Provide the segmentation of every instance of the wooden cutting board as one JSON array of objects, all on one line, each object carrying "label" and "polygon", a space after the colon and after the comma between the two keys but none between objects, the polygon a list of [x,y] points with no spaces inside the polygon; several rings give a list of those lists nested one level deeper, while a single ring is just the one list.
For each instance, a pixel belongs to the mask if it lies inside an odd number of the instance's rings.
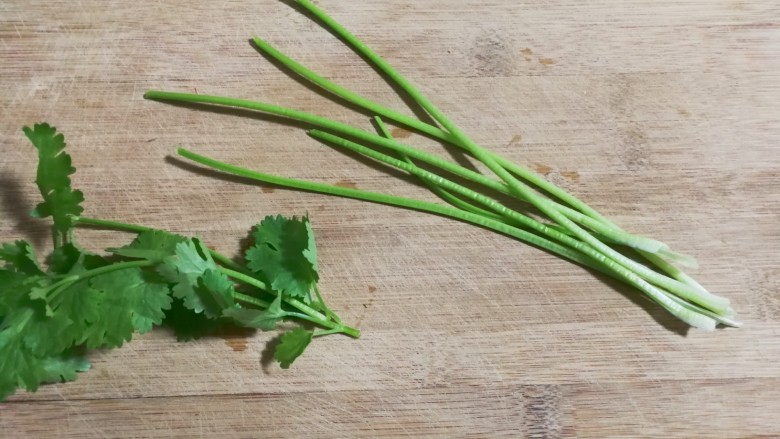
[{"label": "wooden cutting board", "polygon": [[[300,127],[258,117],[194,110],[142,100],[149,88],[234,96],[278,103],[369,128],[368,117],[332,101],[282,72],[251,48],[247,38],[257,34],[322,75],[400,110],[408,111],[392,88],[328,33],[284,2],[268,0],[204,2],[3,0],[0,11],[0,239],[30,239],[43,253],[51,247],[45,223],[26,217],[36,200],[34,150],[21,133],[21,126],[46,120],[65,132],[77,171],[73,184],[85,192],[87,214],[198,235],[223,252],[236,253],[249,228],[267,214],[310,215],[318,240],[323,291],[335,310],[364,331],[359,341],[332,336],[317,340],[289,371],[269,362],[266,348],[274,333],[233,334],[180,344],[164,328],[137,338],[121,349],[91,354],[93,369],[73,383],[45,386],[36,394],[19,393],[0,405],[0,437],[96,437],[442,437],[623,437],[780,438],[780,153],[780,8],[776,1],[650,1],[412,0],[319,1],[328,11],[416,83],[478,142],[530,167],[589,202],[626,228],[664,241],[701,261],[695,276],[710,289],[731,299],[745,327],[712,332],[690,331],[634,291],[506,237],[448,219],[361,202],[269,187],[198,172],[171,157],[177,144],[234,163],[281,175],[431,200],[436,199],[409,179],[315,143]],[[96,230],[78,230],[80,245],[96,250],[124,243],[129,236]],[[412,144],[463,160],[429,141],[397,129],[394,134]]]}]

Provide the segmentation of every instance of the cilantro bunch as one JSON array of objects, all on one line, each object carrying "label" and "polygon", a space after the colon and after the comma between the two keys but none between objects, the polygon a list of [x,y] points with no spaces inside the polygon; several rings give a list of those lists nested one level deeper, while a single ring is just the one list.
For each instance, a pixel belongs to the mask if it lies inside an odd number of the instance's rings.
[{"label": "cilantro bunch", "polygon": [[[70,177],[75,171],[65,147],[64,136],[45,123],[23,130],[37,150],[39,158],[36,182],[44,200],[33,209],[32,216],[53,218],[54,249],[45,268],[41,265],[33,247],[24,240],[3,244],[0,248],[0,380],[0,400],[15,392],[17,386],[33,392],[43,383],[75,380],[78,373],[90,369],[86,356],[90,349],[120,347],[137,333],[147,333],[156,325],[166,324],[172,327],[181,341],[197,338],[228,324],[273,331],[282,320],[292,319],[308,322],[323,329],[316,330],[297,327],[283,334],[273,357],[287,369],[316,336],[337,333],[358,337],[359,331],[343,324],[340,318],[326,306],[317,287],[318,275],[316,246],[309,218],[267,216],[252,231],[253,242],[244,255],[245,263],[240,264],[206,246],[200,239],[129,224],[82,217],[84,194],[72,188]],[[77,245],[72,229],[80,224],[134,232],[138,235],[125,246],[107,250],[107,255],[94,254]]]}]

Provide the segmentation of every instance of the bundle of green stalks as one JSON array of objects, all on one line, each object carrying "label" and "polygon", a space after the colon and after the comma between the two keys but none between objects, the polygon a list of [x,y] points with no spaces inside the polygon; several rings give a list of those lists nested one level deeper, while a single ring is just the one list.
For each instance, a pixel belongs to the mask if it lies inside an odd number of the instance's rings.
[{"label": "bundle of green stalks", "polygon": [[[696,259],[673,251],[663,242],[627,232],[579,199],[532,171],[478,145],[411,83],[364,43],[308,0],[299,0],[295,3],[338,37],[388,78],[426,112],[434,123],[428,123],[367,99],[309,70],[259,38],[252,39],[258,50],[323,90],[375,115],[374,120],[378,134],[312,114],[261,102],[216,96],[158,91],[149,91],[144,96],[152,100],[202,104],[247,109],[301,122],[312,127],[308,134],[328,145],[346,149],[397,168],[419,179],[448,205],[266,174],[211,159],[182,148],[176,150],[180,156],[216,170],[275,185],[380,203],[436,214],[480,226],[533,245],[568,260],[628,284],[684,322],[696,328],[713,330],[718,324],[739,327],[728,299],[712,294],[678,267],[696,267]],[[431,138],[459,148],[492,172],[492,176],[485,175],[433,154],[416,149],[393,138],[385,125],[385,120]],[[512,199],[519,200],[542,215],[519,212]]]}]

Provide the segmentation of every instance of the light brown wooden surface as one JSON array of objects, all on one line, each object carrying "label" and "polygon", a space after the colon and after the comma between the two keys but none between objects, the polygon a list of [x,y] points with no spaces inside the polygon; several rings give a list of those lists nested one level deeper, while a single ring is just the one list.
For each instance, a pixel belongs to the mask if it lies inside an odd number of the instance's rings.
[{"label": "light brown wooden surface", "polygon": [[[84,191],[89,216],[133,222],[198,235],[224,252],[235,253],[248,229],[266,214],[311,214],[320,250],[321,286],[333,308],[365,332],[361,339],[319,338],[288,372],[260,361],[270,333],[178,343],[164,328],[138,338],[119,350],[92,353],[93,369],[73,383],[45,386],[37,394],[18,393],[0,406],[0,437],[290,437],[619,437],[780,438],[780,146],[780,9],[775,1],[469,1],[323,0],[320,4],[416,83],[478,142],[536,169],[631,230],[661,239],[701,261],[695,276],[710,289],[731,299],[746,327],[710,332],[691,331],[632,291],[519,242],[451,220],[388,207],[198,175],[168,158],[179,144],[228,161],[277,174],[435,200],[425,189],[316,143],[296,127],[254,118],[186,109],[142,100],[143,91],[154,88],[260,99],[318,113],[368,128],[368,120],[296,82],[255,52],[246,41],[255,33],[316,71],[371,98],[405,110],[402,100],[361,60],[321,28],[283,2],[269,0],[202,2],[1,0],[0,15],[0,239],[27,238],[44,250],[50,247],[45,223],[25,217],[36,201],[34,150],[21,133],[21,126],[46,120],[65,133],[77,170],[73,184]],[[80,229],[80,244],[95,250],[123,243],[127,235]],[[436,145],[412,136],[407,141],[437,152]]]}]

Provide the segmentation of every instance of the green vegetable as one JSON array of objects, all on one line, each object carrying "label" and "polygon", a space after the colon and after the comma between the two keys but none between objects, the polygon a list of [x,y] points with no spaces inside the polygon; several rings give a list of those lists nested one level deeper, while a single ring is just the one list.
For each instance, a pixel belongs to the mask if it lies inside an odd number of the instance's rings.
[{"label": "green vegetable", "polygon": [[[717,324],[739,326],[728,300],[711,293],[673,264],[696,266],[694,258],[673,251],[663,242],[626,232],[585,203],[531,171],[478,145],[471,139],[409,81],[366,45],[308,0],[298,0],[297,4],[388,77],[434,119],[438,127],[397,112],[361,96],[316,74],[257,37],[253,38],[254,46],[287,68],[325,90],[377,115],[374,120],[379,130],[379,135],[323,117],[266,103],[218,96],[157,91],[149,91],[144,95],[148,99],[232,107],[264,112],[303,122],[315,128],[308,134],[329,145],[346,148],[416,176],[441,198],[451,206],[285,178],[249,170],[211,159],[182,148],[177,149],[180,155],[201,164],[221,171],[287,187],[359,199],[439,214],[484,227],[529,243],[629,284],[682,320],[695,327],[712,330]],[[380,116],[418,132],[458,147],[484,164],[496,177],[489,177],[464,168],[456,163],[406,145],[392,138]],[[495,198],[495,193],[508,195],[526,203],[545,216],[547,220],[538,220],[515,209],[510,209]],[[485,191],[476,191],[454,182],[449,174],[465,179]],[[632,257],[619,247],[632,248],[641,259]],[[398,159],[377,149],[393,150]],[[417,166],[416,161],[429,165],[425,170]]]},{"label": "green vegetable", "polygon": [[56,133],[56,129],[45,123],[34,125],[33,129],[24,126],[24,133],[38,150],[39,162],[36,182],[44,200],[30,213],[34,217],[43,218],[49,216],[53,217],[55,232],[63,241],[68,239],[68,232],[72,226],[72,216],[79,216],[83,210],[80,204],[84,199],[82,191],[71,189],[70,176],[76,171],[71,162],[71,157],[63,151],[65,147],[64,135]]},{"label": "green vegetable", "polygon": [[313,334],[311,331],[307,331],[301,328],[296,328],[284,334],[281,338],[281,343],[277,346],[274,357],[280,364],[282,368],[289,368],[292,363],[306,348],[312,340]]},{"label": "green vegetable", "polygon": [[[38,185],[45,200],[36,209],[33,216],[54,218],[55,247],[46,270],[39,264],[34,248],[24,240],[0,246],[0,388],[0,401],[20,387],[33,392],[43,383],[75,380],[78,373],[90,369],[84,353],[88,350],[120,347],[137,333],[145,333],[162,324],[172,325],[180,340],[199,338],[227,324],[272,331],[278,322],[289,319],[306,320],[325,329],[318,331],[295,329],[285,334],[275,354],[282,367],[287,368],[304,350],[314,336],[339,333],[358,338],[359,331],[344,325],[339,317],[326,306],[317,287],[318,276],[314,235],[308,218],[267,217],[257,227],[253,236],[256,241],[247,253],[247,264],[237,263],[204,245],[201,240],[130,224],[81,217],[83,196],[71,188],[70,176],[75,172],[62,135],[45,123],[23,130],[39,151]],[[135,240],[124,246],[108,250],[110,258],[90,253],[76,245],[72,228],[79,225],[89,225],[137,233]]]}]

